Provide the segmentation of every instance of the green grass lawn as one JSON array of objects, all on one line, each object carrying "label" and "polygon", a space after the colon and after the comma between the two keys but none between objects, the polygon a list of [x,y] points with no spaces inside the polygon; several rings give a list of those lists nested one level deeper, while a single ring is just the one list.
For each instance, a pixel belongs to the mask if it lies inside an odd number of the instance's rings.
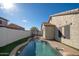
[{"label": "green grass lawn", "polygon": [[14,42],[2,47],[0,47],[0,56],[9,56],[10,52],[18,45],[23,43],[27,41],[30,37],[26,37],[28,38],[24,38]]}]

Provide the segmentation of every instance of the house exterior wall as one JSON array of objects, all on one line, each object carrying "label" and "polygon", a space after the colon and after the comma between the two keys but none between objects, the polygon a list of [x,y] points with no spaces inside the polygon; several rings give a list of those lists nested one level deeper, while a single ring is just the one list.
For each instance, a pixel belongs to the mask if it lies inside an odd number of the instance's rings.
[{"label": "house exterior wall", "polygon": [[0,19],[2,21],[2,25],[1,23],[0,26],[7,26],[7,21]]},{"label": "house exterior wall", "polygon": [[54,26],[44,26],[44,24],[42,29],[43,29],[42,33],[43,31],[43,38],[46,39],[53,40],[54,38],[54,33],[55,35],[54,30]]},{"label": "house exterior wall", "polygon": [[44,40],[46,37],[45,30],[46,32],[45,27],[43,24],[42,29],[42,33]]},{"label": "house exterior wall", "polygon": [[[62,16],[56,16],[54,17],[52,16],[51,20],[49,21],[49,23],[53,24],[53,25],[56,25],[56,27],[57,29],[55,29],[55,39],[57,39],[58,41],[60,40],[62,43],[65,43],[65,44],[69,45],[75,48],[79,49],[79,14],[62,15]],[[61,38],[58,36],[58,31],[57,30],[59,30],[60,26],[62,30],[61,29],[62,37]],[[70,38],[67,38],[65,37],[65,33],[68,34],[69,37],[69,34],[70,34]],[[68,28],[65,29],[66,25],[69,25],[70,27],[69,31]],[[65,32],[65,30],[67,31]],[[71,32],[69,33],[69,32]]]},{"label": "house exterior wall", "polygon": [[46,35],[46,39],[48,39],[53,40],[54,38],[54,28],[49,26],[47,26],[45,27]]},{"label": "house exterior wall", "polygon": [[16,30],[6,28],[2,27],[0,27],[0,47],[4,46],[8,44],[18,40],[29,36],[31,35],[31,32],[29,31]]}]

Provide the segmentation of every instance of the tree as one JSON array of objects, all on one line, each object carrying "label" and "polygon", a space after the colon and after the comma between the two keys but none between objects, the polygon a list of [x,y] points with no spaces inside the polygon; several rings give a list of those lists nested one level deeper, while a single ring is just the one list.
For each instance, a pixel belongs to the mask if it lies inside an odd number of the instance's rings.
[{"label": "tree", "polygon": [[38,35],[38,33],[39,31],[37,27],[32,27],[31,30],[31,35],[33,36]]}]

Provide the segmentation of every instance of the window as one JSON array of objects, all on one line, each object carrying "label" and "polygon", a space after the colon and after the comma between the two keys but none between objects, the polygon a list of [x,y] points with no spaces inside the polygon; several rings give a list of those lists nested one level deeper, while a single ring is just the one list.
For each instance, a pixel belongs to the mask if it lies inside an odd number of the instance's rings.
[{"label": "window", "polygon": [[2,24],[2,21],[0,19],[0,24]]},{"label": "window", "polygon": [[64,25],[64,34],[65,38],[70,39],[70,25],[66,25],[65,27]]}]

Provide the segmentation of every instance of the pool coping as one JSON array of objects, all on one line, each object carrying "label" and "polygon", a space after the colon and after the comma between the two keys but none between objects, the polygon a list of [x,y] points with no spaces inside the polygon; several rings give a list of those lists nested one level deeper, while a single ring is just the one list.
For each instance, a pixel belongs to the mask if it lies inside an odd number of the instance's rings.
[{"label": "pool coping", "polygon": [[16,56],[16,54],[20,48],[24,46],[29,43],[29,42],[31,39],[30,37],[29,40],[24,43],[21,44],[15,47],[11,52],[9,56]]}]

